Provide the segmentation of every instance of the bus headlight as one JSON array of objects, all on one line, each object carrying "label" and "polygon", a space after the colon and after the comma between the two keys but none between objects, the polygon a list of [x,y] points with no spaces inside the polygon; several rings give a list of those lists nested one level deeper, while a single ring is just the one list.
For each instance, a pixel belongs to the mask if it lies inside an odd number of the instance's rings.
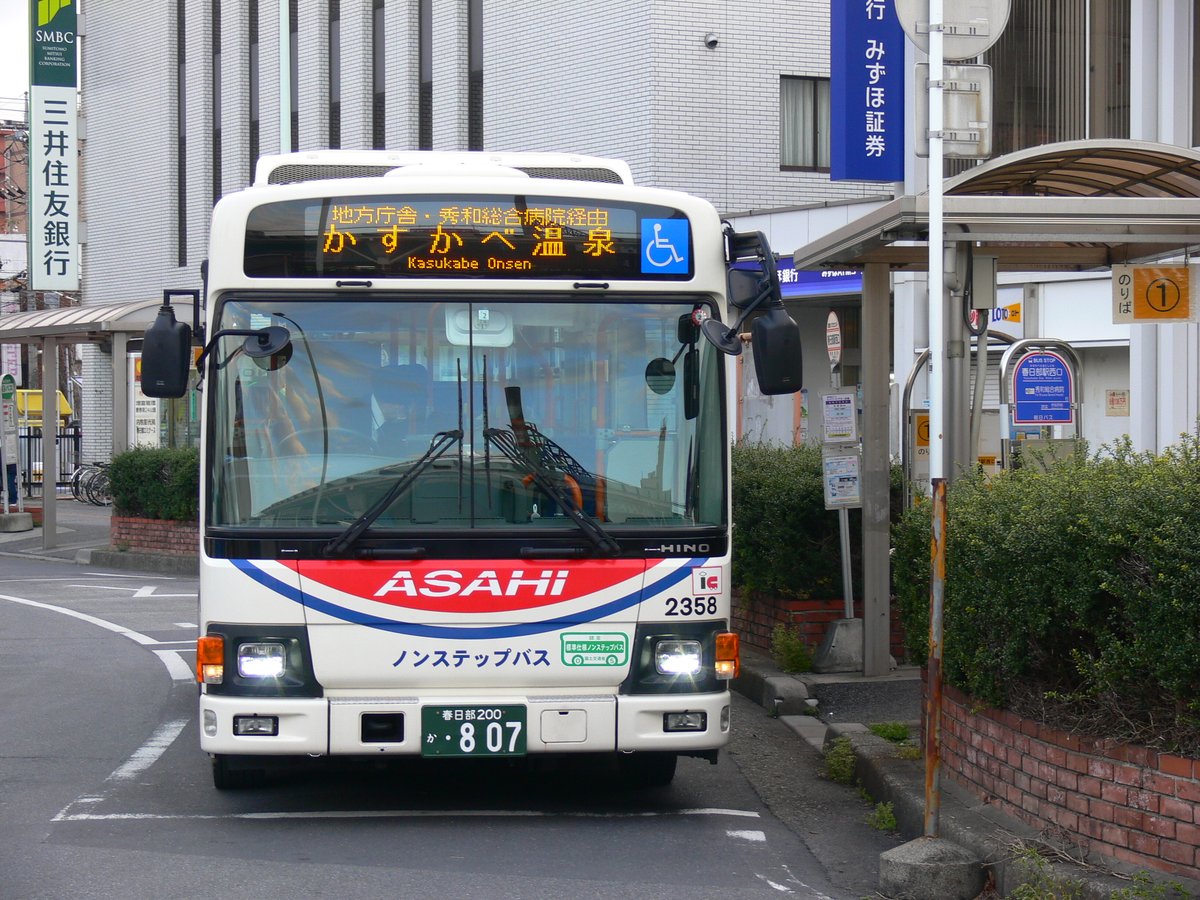
[{"label": "bus headlight", "polygon": [[286,647],[281,643],[273,642],[240,643],[237,653],[237,665],[239,675],[246,678],[257,678],[268,679],[281,677],[285,671],[286,659]]},{"label": "bus headlight", "polygon": [[661,640],[656,643],[654,656],[656,672],[663,675],[683,675],[694,676],[700,672],[702,664],[702,650],[700,641],[690,640]]}]

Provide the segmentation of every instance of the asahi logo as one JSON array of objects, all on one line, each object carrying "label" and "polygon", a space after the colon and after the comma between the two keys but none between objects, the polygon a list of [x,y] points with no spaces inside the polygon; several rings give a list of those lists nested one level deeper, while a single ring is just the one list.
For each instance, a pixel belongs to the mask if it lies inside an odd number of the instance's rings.
[{"label": "asahi logo", "polygon": [[568,570],[542,570],[536,573],[518,569],[501,574],[494,570],[484,570],[470,578],[458,570],[441,569],[418,573],[415,577],[410,570],[398,570],[373,595],[378,598],[399,594],[410,597],[466,597],[474,595],[484,595],[494,597],[513,597],[523,593],[539,597],[554,597],[562,595],[566,585]]}]

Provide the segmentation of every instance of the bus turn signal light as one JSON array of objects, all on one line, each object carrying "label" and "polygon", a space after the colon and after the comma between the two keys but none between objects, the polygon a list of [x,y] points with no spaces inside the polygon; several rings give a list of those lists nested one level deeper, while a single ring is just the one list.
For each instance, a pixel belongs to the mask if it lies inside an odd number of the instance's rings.
[{"label": "bus turn signal light", "polygon": [[740,667],[739,636],[731,631],[716,634],[716,649],[715,672],[717,678],[721,680],[727,680],[735,678],[739,675]]},{"label": "bus turn signal light", "polygon": [[198,682],[206,684],[221,684],[223,680],[224,658],[224,637],[217,635],[208,635],[197,638],[197,663],[196,670]]}]

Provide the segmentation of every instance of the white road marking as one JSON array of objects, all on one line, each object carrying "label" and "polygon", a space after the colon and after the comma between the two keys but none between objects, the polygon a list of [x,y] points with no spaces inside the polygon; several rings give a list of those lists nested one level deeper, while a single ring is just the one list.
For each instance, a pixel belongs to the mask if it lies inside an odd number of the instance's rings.
[{"label": "white road marking", "polygon": [[[782,867],[787,874],[789,882],[808,892],[810,897],[814,900],[834,900],[830,896],[814,889],[796,876],[785,863]],[[760,875],[759,877],[766,881],[773,887],[784,890],[790,893],[790,889],[779,885],[771,881]]]},{"label": "white road marking", "polygon": [[171,676],[172,680],[178,682],[190,682],[195,680],[195,673],[192,667],[179,655],[180,651],[172,650],[153,650],[152,652],[161,660]]},{"label": "white road marking", "polygon": [[[81,576],[73,575],[69,577],[27,578],[0,579],[0,583],[27,583],[34,584],[78,581]],[[127,575],[111,573],[92,573],[83,577],[115,579],[119,578],[144,580],[145,575]],[[80,585],[76,584],[70,586],[89,587],[95,587],[100,586],[95,584]],[[57,561],[62,562],[59,558]]]},{"label": "white road marking", "polygon": [[771,888],[783,893],[793,893],[793,891],[788,887],[772,880],[766,876],[755,872],[756,877],[765,883]]},{"label": "white road marking", "polygon": [[198,596],[196,592],[172,594],[157,594],[155,585],[145,585],[135,588],[127,586],[118,586],[87,584],[72,584],[68,586],[86,589],[132,592],[131,599],[140,599],[150,597],[157,598],[194,598]]},{"label": "white road marking", "polygon": [[155,763],[171,745],[187,725],[189,719],[179,719],[163,725],[115,771],[107,777],[106,781],[128,781],[139,775]]},{"label": "white road marking", "polygon": [[[94,573],[89,573],[89,577],[105,578],[109,578],[120,579],[118,578],[143,580],[147,576],[136,574],[130,575],[115,573],[110,573],[96,572]],[[172,581],[177,580],[172,576],[161,575],[163,576],[154,576],[166,581]]]},{"label": "white road marking", "polygon": [[147,597],[164,598],[196,598],[198,593],[194,592],[177,594],[156,594],[156,586],[152,585],[140,587],[133,595],[134,598],[143,598]]},{"label": "white road marking", "polygon": [[136,589],[131,587],[125,586],[97,585],[83,584],[70,584],[69,587],[97,590],[104,590],[128,592]]},{"label": "white road marking", "polygon": [[766,842],[766,837],[765,832],[758,830],[727,830],[726,835],[731,838],[743,840],[751,842]]},{"label": "white road marking", "polygon": [[0,594],[0,600],[5,600],[19,604],[52,611],[78,619],[124,636],[142,645],[158,643],[154,639],[133,630],[109,621],[74,610],[23,598]]},{"label": "white road marking", "polygon": [[[143,646],[157,646],[167,643],[180,643],[178,642],[161,642],[144,634],[109,621],[71,609],[9,595],[0,594],[0,599],[19,604],[52,611],[87,622],[125,637]],[[176,680],[172,662],[168,661],[162,654],[158,654],[172,676]]]},{"label": "white road marking", "polygon": [[[126,761],[109,775],[105,781],[105,785],[130,781],[145,771],[160,758],[178,737],[189,723],[189,719],[179,719],[160,726],[143,745],[136,750]],[[108,792],[103,790],[100,794],[80,796],[65,807],[51,820],[55,822],[94,818],[90,814],[68,812],[74,807],[81,804],[98,804],[107,799]]]},{"label": "white road marking", "polygon": [[746,817],[759,818],[759,813],[746,810],[718,809],[688,809],[659,812],[549,812],[534,810],[317,810],[300,812],[292,811],[217,814],[93,813],[69,813],[65,809],[53,820],[70,822],[172,820],[293,820],[368,819],[391,818],[400,819],[451,818],[582,818],[605,819],[644,818],[668,818],[693,815]]},{"label": "white road marking", "polygon": [[176,627],[188,629],[194,629],[198,628],[198,623],[182,622],[171,623]]}]

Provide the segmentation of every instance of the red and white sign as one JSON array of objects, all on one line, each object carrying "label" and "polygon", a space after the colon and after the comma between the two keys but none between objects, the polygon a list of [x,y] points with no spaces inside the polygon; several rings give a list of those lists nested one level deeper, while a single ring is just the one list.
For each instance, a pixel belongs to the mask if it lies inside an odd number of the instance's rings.
[{"label": "red and white sign", "polygon": [[475,560],[407,561],[305,561],[287,564],[314,585],[322,585],[342,594],[410,610],[449,613],[515,613],[593,596],[619,586],[639,591],[646,563],[642,560],[612,560],[604,563],[555,560],[495,563]]},{"label": "red and white sign", "polygon": [[839,319],[836,312],[831,310],[828,315],[826,329],[826,344],[831,368],[836,368],[840,362],[842,349],[842,337]]}]

